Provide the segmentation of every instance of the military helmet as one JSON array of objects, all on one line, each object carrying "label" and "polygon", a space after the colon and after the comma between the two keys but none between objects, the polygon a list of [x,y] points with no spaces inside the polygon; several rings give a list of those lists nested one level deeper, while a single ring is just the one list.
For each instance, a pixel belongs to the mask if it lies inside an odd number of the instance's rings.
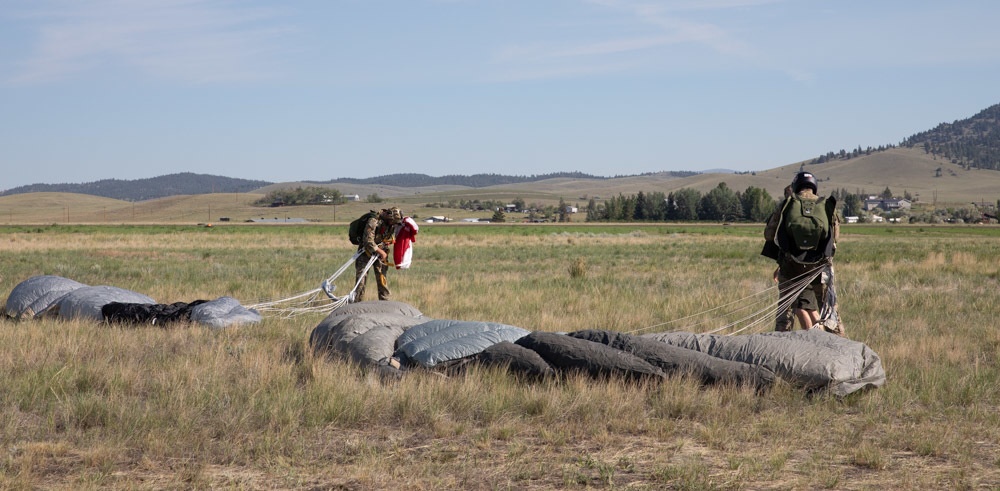
[{"label": "military helmet", "polygon": [[803,171],[797,173],[793,179],[792,184],[792,190],[796,193],[800,192],[804,187],[811,187],[814,193],[818,193],[818,187],[817,180],[814,175],[808,172]]},{"label": "military helmet", "polygon": [[402,222],[402,215],[400,209],[397,207],[391,207],[391,208],[384,210],[384,215],[387,220],[391,224],[398,224]]}]

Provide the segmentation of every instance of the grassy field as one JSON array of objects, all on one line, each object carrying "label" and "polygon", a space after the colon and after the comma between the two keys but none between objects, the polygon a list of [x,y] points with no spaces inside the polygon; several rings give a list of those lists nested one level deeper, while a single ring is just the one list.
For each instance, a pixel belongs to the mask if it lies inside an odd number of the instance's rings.
[{"label": "grassy field", "polygon": [[[783,383],[763,395],[742,387],[701,387],[684,377],[646,386],[580,378],[530,384],[496,370],[474,369],[459,378],[415,370],[396,383],[385,383],[351,365],[312,354],[307,337],[323,317],[267,318],[262,324],[215,331],[199,326],[115,328],[88,321],[0,320],[0,488],[5,489],[553,489],[997,489],[1000,485],[1000,333],[994,316],[1000,295],[1000,228],[984,226],[849,226],[844,227],[837,263],[837,285],[849,337],[864,342],[880,355],[889,378],[886,386],[840,399],[825,395],[809,396]],[[548,332],[595,328],[635,332],[708,329],[727,322],[725,304],[772,301],[771,262],[759,256],[761,225],[422,225],[412,269],[389,273],[395,299],[410,303],[433,318],[495,321]],[[165,303],[231,295],[247,305],[313,289],[352,254],[344,225],[258,226],[232,224],[207,227],[168,225],[17,225],[0,227],[0,298],[29,276],[52,273],[92,285],[111,285],[138,291]]]}]

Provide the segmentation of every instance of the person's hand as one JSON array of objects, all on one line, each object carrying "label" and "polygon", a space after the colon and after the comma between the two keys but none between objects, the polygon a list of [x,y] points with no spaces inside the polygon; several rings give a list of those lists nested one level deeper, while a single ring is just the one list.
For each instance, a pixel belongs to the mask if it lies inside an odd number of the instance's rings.
[{"label": "person's hand", "polygon": [[387,259],[387,252],[381,249],[377,249],[377,252],[380,258],[381,262],[385,263]]}]

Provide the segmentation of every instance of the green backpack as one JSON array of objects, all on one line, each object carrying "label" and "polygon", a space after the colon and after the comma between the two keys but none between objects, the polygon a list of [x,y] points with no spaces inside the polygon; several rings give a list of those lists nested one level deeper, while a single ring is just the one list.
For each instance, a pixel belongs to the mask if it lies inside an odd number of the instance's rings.
[{"label": "green backpack", "polygon": [[796,195],[789,198],[783,213],[784,227],[795,246],[802,251],[812,251],[818,249],[822,241],[829,235],[830,223],[826,212],[825,197],[821,197],[815,202],[803,200]]},{"label": "green backpack", "polygon": [[377,216],[377,212],[373,210],[366,213],[360,217],[354,220],[350,224],[348,233],[350,242],[355,245],[360,245],[366,224],[369,219]]}]

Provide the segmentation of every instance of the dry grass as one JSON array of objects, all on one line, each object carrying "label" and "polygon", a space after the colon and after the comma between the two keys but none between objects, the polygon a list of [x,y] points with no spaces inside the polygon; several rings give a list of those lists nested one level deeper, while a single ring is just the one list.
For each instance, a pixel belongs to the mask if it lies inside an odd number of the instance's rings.
[{"label": "dry grass", "polygon": [[[199,326],[123,329],[79,321],[0,321],[0,449],[0,488],[235,489],[448,489],[517,488],[740,489],[997,488],[1000,482],[1000,396],[996,391],[1000,340],[993,312],[999,296],[996,228],[894,228],[858,227],[845,230],[837,270],[843,312],[851,335],[880,353],[889,376],[887,386],[843,399],[807,395],[785,384],[763,395],[741,387],[702,388],[683,377],[648,386],[581,378],[530,384],[496,370],[473,368],[461,377],[414,371],[397,383],[385,383],[355,366],[314,356],[305,343],[320,318],[268,319],[261,325],[214,331]],[[760,227],[606,227],[573,227],[427,227],[417,241],[414,269],[389,273],[394,295],[433,317],[493,321],[551,331],[604,328],[632,331],[659,325],[661,330],[719,324],[722,312],[702,313],[770,287],[771,264],[758,256]],[[89,284],[107,284],[135,289],[166,303],[230,295],[249,303],[311,289],[352,252],[339,229],[301,227],[131,228],[118,227],[5,229],[0,237],[0,292],[35,274],[59,274]],[[664,323],[694,315],[680,325]]]}]

